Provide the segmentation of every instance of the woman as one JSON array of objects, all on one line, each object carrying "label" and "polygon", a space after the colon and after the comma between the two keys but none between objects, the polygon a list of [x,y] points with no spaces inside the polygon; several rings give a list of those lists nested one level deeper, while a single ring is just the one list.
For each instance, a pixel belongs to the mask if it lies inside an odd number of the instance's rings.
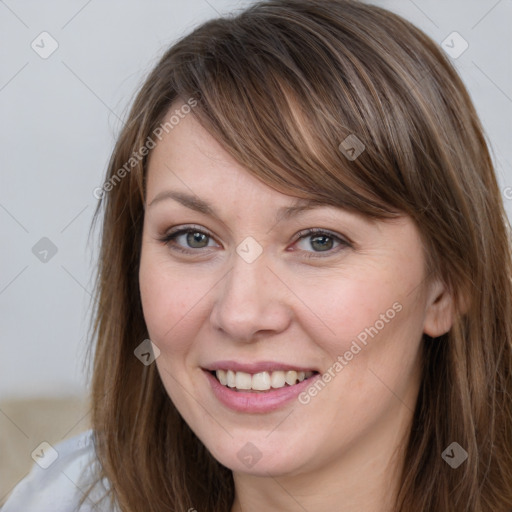
[{"label": "woman", "polygon": [[508,224],[480,123],[463,84],[437,45],[409,23],[385,10],[350,0],[273,0],[256,4],[234,18],[209,21],[172,47],[163,57],[140,90],[113,154],[106,182],[98,192],[105,212],[99,271],[93,392],[93,429],[77,448],[75,439],[64,446],[60,472],[78,459],[92,462],[74,482],[85,494],[80,503],[86,511],[104,494],[99,510],[190,511],[316,510],[386,512],[503,512],[512,510],[512,413],[511,272]]}]

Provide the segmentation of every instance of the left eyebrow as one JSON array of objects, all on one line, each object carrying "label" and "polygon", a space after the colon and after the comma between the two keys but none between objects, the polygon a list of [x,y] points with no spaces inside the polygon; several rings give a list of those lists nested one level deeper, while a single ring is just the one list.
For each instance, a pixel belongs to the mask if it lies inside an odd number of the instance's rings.
[{"label": "left eyebrow", "polygon": [[278,211],[275,218],[279,221],[287,220],[294,216],[297,216],[307,211],[320,208],[331,208],[333,206],[315,199],[303,199],[301,198],[296,200],[295,205],[286,207],[281,207]]}]

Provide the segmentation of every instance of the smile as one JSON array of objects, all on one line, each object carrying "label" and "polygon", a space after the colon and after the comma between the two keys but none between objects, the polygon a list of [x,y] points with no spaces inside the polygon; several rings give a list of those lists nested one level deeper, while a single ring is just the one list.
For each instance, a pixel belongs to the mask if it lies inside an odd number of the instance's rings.
[{"label": "smile", "polygon": [[310,368],[294,367],[283,363],[271,362],[262,362],[244,364],[233,361],[216,362],[202,369],[214,398],[225,407],[239,413],[270,413],[295,403],[298,395],[320,378],[320,373]]},{"label": "smile", "polygon": [[268,391],[272,389],[279,389],[288,386],[293,386],[313,376],[316,372],[310,371],[280,370],[274,371],[264,371],[253,374],[241,371],[227,370],[219,369],[212,373],[220,383],[222,385],[237,391],[249,391],[260,392]]}]

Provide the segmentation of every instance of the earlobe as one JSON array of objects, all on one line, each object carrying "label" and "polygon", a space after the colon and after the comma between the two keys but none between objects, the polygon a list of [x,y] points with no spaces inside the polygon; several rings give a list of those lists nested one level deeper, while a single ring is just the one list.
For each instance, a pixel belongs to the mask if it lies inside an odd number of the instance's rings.
[{"label": "earlobe", "polygon": [[445,284],[440,281],[433,282],[430,289],[427,303],[424,327],[424,333],[434,338],[442,335],[448,332],[452,328],[454,317],[454,303],[452,294]]}]

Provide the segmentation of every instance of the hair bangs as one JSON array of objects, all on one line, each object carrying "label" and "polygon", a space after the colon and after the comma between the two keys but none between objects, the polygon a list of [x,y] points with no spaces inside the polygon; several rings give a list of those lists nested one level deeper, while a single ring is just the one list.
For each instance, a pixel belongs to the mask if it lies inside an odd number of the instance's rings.
[{"label": "hair bangs", "polygon": [[[375,149],[368,146],[369,135],[360,133],[365,123],[355,106],[361,100],[348,90],[342,98],[333,93],[330,99],[326,93],[333,84],[319,82],[316,66],[328,63],[304,62],[300,57],[301,49],[295,41],[275,40],[281,36],[268,30],[268,53],[265,46],[252,41],[250,30],[223,33],[224,19],[211,23],[215,25],[219,36],[205,40],[199,34],[193,38],[195,45],[182,52],[177,49],[174,77],[177,98],[195,97],[198,103],[193,113],[205,128],[235,160],[268,185],[283,193],[347,209],[372,218],[390,218],[398,215],[403,204],[388,192],[397,188],[396,173],[391,172],[392,185],[386,178],[389,174],[389,166]],[[280,49],[280,59],[276,60],[276,48]],[[325,53],[319,49],[318,62]],[[331,61],[331,67],[340,65]]]}]

